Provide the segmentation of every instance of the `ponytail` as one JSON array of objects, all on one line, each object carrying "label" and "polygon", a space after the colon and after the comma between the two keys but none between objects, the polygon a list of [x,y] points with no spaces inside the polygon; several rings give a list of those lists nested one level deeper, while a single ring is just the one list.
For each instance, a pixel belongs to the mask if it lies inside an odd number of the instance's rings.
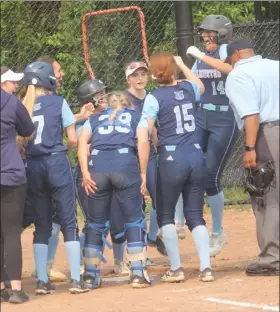
[{"label": "ponytail", "polygon": [[47,92],[44,88],[38,87],[37,87],[34,85],[28,85],[25,95],[22,101],[26,108],[31,118],[33,115],[33,109],[36,99],[40,96],[47,94]]},{"label": "ponytail", "polygon": [[121,92],[117,91],[119,92],[114,92],[110,97],[109,102],[109,106],[114,108],[114,110],[111,115],[110,114],[109,120],[111,123],[116,119],[117,113],[121,110],[126,107],[132,107],[132,105],[129,99],[125,93]]}]

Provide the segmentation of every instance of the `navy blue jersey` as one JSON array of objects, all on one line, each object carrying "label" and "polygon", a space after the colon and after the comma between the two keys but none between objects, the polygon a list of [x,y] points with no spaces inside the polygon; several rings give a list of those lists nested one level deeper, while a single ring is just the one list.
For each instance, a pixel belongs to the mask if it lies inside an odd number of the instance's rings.
[{"label": "navy blue jersey", "polygon": [[135,96],[127,90],[124,91],[124,92],[128,97],[131,103],[133,104],[134,108],[135,111],[140,113],[141,114],[143,110],[144,102],[147,94],[148,94],[145,90],[145,95],[144,99],[141,99]]},{"label": "navy blue jersey", "polygon": [[114,110],[110,108],[102,111],[101,113],[91,116],[89,120],[85,123],[84,127],[90,127],[92,131],[92,136],[91,149],[106,150],[119,149],[117,148],[129,147],[136,148],[136,129],[140,119],[141,115],[137,112],[132,109],[128,108],[123,109],[118,112],[115,119],[112,122],[108,119]]},{"label": "navy blue jersey", "polygon": [[[225,83],[227,75],[223,74],[217,70],[211,67],[202,61],[197,61],[196,66],[196,73],[203,83],[205,87],[205,91],[201,98],[201,103],[204,104],[225,105],[229,105],[229,100],[226,95],[225,90]],[[207,55],[213,58],[220,59],[220,47],[214,52],[206,52],[206,56]]]},{"label": "navy blue jersey", "polygon": [[[175,145],[194,144],[198,143],[195,130],[196,129],[194,116],[195,110],[195,103],[199,95],[199,87],[188,81],[184,81],[172,86],[162,86],[151,92],[151,95],[158,101],[158,112],[157,116],[158,128],[158,146],[167,145]],[[198,95],[195,94],[194,85],[198,91]],[[149,94],[147,97],[147,101],[150,96]],[[148,112],[146,116],[150,116]],[[144,114],[146,114],[145,110]]]},{"label": "navy blue jersey", "polygon": [[34,105],[33,115],[32,119],[36,129],[32,139],[29,143],[26,149],[26,154],[30,156],[40,156],[47,155],[52,153],[66,151],[67,147],[63,143],[63,127],[62,123],[63,119],[62,112],[65,101],[63,97],[55,95],[45,95],[39,97]]}]

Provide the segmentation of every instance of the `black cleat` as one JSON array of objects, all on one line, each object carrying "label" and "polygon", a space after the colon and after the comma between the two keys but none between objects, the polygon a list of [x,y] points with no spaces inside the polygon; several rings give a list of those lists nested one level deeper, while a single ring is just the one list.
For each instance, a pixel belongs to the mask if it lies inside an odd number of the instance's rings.
[{"label": "black cleat", "polygon": [[96,289],[101,287],[102,283],[102,281],[100,277],[99,277],[97,281],[96,278],[92,277],[93,276],[86,275],[85,277],[84,275],[84,280],[87,286],[91,289]]},{"label": "black cleat", "polygon": [[199,279],[204,282],[211,282],[215,280],[215,277],[214,272],[211,268],[207,268],[202,271],[201,271],[199,275]]},{"label": "black cleat", "polygon": [[9,303],[16,304],[21,304],[26,302],[29,301],[29,297],[21,290],[22,291],[12,290],[10,293]]},{"label": "black cleat", "polygon": [[9,293],[5,287],[3,290],[2,288],[0,292],[1,294],[1,303],[4,302],[8,302],[10,297]]},{"label": "black cleat", "polygon": [[87,283],[85,283],[81,278],[81,281],[73,280],[72,278],[71,283],[69,290],[71,294],[79,294],[84,293],[89,291],[89,287],[88,287]]},{"label": "black cleat", "polygon": [[151,284],[151,283],[149,279],[150,278],[145,278],[145,276],[141,277],[137,275],[133,275],[130,277],[130,281],[129,284],[131,284],[132,288],[146,288],[150,286]]},{"label": "black cleat", "polygon": [[51,282],[49,281],[46,283],[45,283],[42,281],[38,280],[37,283],[35,293],[37,295],[43,295],[50,294],[54,293],[55,289],[55,285],[51,284]]},{"label": "black cleat", "polygon": [[9,289],[13,288],[11,286],[11,282],[9,280],[5,280],[4,282],[5,288]]},{"label": "black cleat", "polygon": [[169,269],[165,274],[161,276],[160,281],[160,282],[169,283],[177,283],[185,281],[185,277],[183,269],[180,267],[179,269],[173,270]]},{"label": "black cleat", "polygon": [[156,241],[151,240],[150,241],[149,236],[147,236],[147,245],[150,247],[157,247]]}]

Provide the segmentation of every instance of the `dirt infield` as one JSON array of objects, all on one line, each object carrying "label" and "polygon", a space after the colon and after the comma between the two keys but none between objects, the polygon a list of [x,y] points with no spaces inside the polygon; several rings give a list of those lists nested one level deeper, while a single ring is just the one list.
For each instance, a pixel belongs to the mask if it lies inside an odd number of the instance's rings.
[{"label": "dirt infield", "polygon": [[[25,231],[22,238],[24,257],[24,288],[31,297],[31,301],[23,305],[17,306],[2,304],[0,309],[4,312],[16,311],[25,312],[48,312],[52,311],[75,312],[85,311],[108,312],[192,312],[196,311],[203,312],[214,312],[238,311],[242,312],[271,311],[279,311],[279,277],[247,277],[244,273],[244,266],[256,257],[258,250],[255,233],[255,220],[251,210],[225,210],[224,228],[229,237],[229,242],[220,255],[213,259],[212,265],[216,273],[216,281],[212,283],[203,283],[198,280],[198,260],[190,232],[187,232],[187,238],[180,242],[181,257],[187,279],[184,283],[176,284],[161,284],[158,277],[169,268],[167,258],[160,257],[155,249],[149,248],[149,256],[155,261],[156,265],[149,268],[150,275],[154,278],[152,287],[144,289],[132,289],[123,278],[118,278],[110,273],[113,264],[112,251],[106,250],[105,257],[109,262],[103,268],[104,283],[101,288],[82,295],[69,295],[66,284],[58,284],[56,294],[43,297],[34,297],[35,279],[30,277],[33,266],[32,239],[32,229]],[[56,265],[64,272],[69,273],[62,239],[61,239],[56,261]],[[206,218],[211,225],[209,213]]]}]

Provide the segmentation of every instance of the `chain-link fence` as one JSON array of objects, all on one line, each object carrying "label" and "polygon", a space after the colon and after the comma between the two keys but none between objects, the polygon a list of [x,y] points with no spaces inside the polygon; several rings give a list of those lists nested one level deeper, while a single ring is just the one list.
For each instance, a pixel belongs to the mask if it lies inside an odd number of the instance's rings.
[{"label": "chain-link fence", "polygon": [[[62,89],[60,91],[73,106],[77,102],[74,93],[76,88],[83,82],[89,78],[85,60],[92,69],[95,76],[105,82],[111,90],[121,89],[125,88],[124,65],[131,60],[145,60],[145,37],[148,55],[160,50],[170,51],[176,54],[175,28],[174,3],[170,1],[87,1],[80,2],[72,1],[32,1],[14,2],[2,1],[1,6],[1,63],[15,70],[22,70],[27,64],[32,62],[41,56],[48,55],[55,58],[60,62],[65,73]],[[246,37],[250,39],[253,43],[257,53],[272,59],[279,59],[279,21],[255,23],[234,26],[234,38]],[[239,204],[248,202],[248,196],[242,191],[242,164],[243,138],[241,135],[229,159],[223,175],[223,184],[225,191],[225,197],[227,204]],[[82,18],[87,13],[101,10],[105,13],[86,17],[84,21],[84,33],[82,39]],[[132,7],[139,6],[145,18],[134,8],[121,12],[109,10],[128,6]],[[199,44],[199,40],[194,30],[194,43]],[[83,52],[85,46],[88,53]],[[150,84],[148,88],[154,87]]]}]

